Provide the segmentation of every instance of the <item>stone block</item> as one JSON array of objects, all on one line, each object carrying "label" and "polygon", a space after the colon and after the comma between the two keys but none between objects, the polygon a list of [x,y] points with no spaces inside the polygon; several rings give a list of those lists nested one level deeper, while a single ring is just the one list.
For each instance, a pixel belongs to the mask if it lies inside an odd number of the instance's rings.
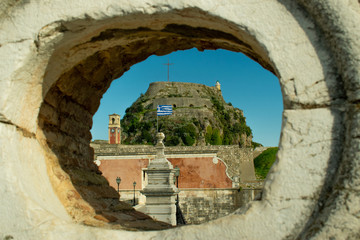
[{"label": "stone block", "polygon": [[39,115],[39,119],[40,117],[41,119],[49,124],[54,125],[59,125],[59,115],[55,109],[50,105],[46,103],[45,102],[42,106],[42,108]]},{"label": "stone block", "polygon": [[167,215],[171,216],[176,210],[175,205],[176,204],[158,204],[152,203],[154,204],[146,204],[146,214],[151,215],[149,216]]},{"label": "stone block", "polygon": [[343,119],[343,115],[341,111],[330,109],[312,109],[310,110],[286,110],[284,113],[284,119],[281,140],[277,157],[279,160],[273,166],[267,178],[264,189],[263,199],[281,198],[286,199],[292,198],[301,199],[316,199],[320,193],[319,189],[324,183],[328,168],[332,168],[337,160],[341,155],[341,143],[343,140],[343,129],[341,126]]},{"label": "stone block", "polygon": [[[0,206],[0,210],[2,214],[0,218],[1,234],[8,234],[20,239],[28,239],[38,234],[38,231],[33,232],[23,231],[14,231],[11,226],[17,226],[18,229],[27,229],[34,228],[34,222],[39,222],[43,221],[50,222],[61,220],[61,222],[71,221],[70,217],[56,195],[47,175],[47,168],[45,158],[41,155],[43,151],[37,140],[33,138],[26,138],[12,125],[0,123],[0,130],[1,134],[0,143],[0,179],[2,183],[0,186],[0,192],[3,193],[2,202]],[[33,221],[19,221],[23,216],[26,216]]]}]

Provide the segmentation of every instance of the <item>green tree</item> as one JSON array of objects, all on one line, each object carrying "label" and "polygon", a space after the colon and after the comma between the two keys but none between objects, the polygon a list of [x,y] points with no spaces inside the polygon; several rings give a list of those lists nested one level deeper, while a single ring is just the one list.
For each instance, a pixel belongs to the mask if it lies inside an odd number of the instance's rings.
[{"label": "green tree", "polygon": [[195,138],[191,137],[188,133],[185,133],[182,138],[183,141],[186,146],[192,146],[195,142]]},{"label": "green tree", "polygon": [[166,135],[166,139],[165,140],[166,146],[177,146],[180,142],[179,137],[175,135]]},{"label": "green tree", "polygon": [[214,145],[220,145],[222,144],[222,140],[220,135],[220,131],[218,129],[214,129],[211,136],[211,144]]},{"label": "green tree", "polygon": [[259,143],[252,141],[251,144],[253,149],[255,149],[257,147],[262,147],[263,145]]},{"label": "green tree", "polygon": [[228,128],[224,128],[223,138],[222,143],[224,145],[228,145],[232,144],[232,134]]},{"label": "green tree", "polygon": [[144,144],[144,142],[149,143],[153,143],[154,141],[154,137],[148,132],[150,131],[145,130],[143,132],[142,130],[141,139]]},{"label": "green tree", "polygon": [[195,126],[191,123],[189,123],[182,127],[177,130],[178,135],[180,136],[185,145],[190,146],[191,146],[195,143],[198,133],[197,135],[197,130]]},{"label": "green tree", "polygon": [[212,144],[211,143],[212,129],[212,128],[209,124],[206,129],[205,138],[206,143]]}]

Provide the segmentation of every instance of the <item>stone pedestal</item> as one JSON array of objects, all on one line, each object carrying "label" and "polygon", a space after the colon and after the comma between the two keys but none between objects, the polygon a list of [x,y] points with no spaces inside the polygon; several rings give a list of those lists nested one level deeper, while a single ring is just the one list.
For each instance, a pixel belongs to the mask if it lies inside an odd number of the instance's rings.
[{"label": "stone pedestal", "polygon": [[174,184],[174,171],[172,164],[165,158],[164,151],[165,145],[164,147],[163,140],[166,136],[162,133],[158,133],[156,137],[157,137],[157,142],[156,146],[157,152],[155,159],[150,162],[147,169],[145,171],[148,177],[148,185],[143,189],[142,193],[146,196],[145,213],[157,220],[160,221],[166,222],[172,225],[176,226],[176,208],[175,204],[176,200],[175,197],[178,192],[178,190]]}]

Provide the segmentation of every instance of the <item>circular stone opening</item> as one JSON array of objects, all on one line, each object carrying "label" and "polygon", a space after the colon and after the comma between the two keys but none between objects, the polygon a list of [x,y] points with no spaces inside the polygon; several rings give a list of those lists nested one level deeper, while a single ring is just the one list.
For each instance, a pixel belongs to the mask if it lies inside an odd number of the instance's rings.
[{"label": "circular stone opening", "polygon": [[[210,97],[219,96],[210,90],[215,90],[215,81],[209,79],[221,79],[221,94],[226,102],[219,102],[224,109],[211,108],[207,110],[201,107],[190,114],[187,109],[174,110],[172,117],[159,117],[159,126],[165,137],[164,142],[168,156],[175,154],[176,158],[168,159],[174,167],[180,167],[179,190],[180,207],[187,225],[204,223],[228,215],[247,202],[260,195],[263,181],[256,180],[254,168],[251,159],[253,155],[251,147],[253,135],[272,138],[272,143],[267,142],[266,146],[277,146],[280,134],[282,106],[280,90],[276,77],[242,54],[221,50],[214,50],[201,52],[192,49],[172,53],[165,56],[152,56],[133,67],[119,79],[114,81],[101,100],[101,104],[93,118],[92,137],[91,145],[94,149],[96,163],[103,175],[114,189],[118,189],[116,178],[121,176],[120,193],[120,200],[133,204],[132,182],[136,180],[136,210],[145,211],[145,197],[140,191],[147,185],[147,176],[142,169],[147,166],[153,147],[145,146],[149,143],[153,144],[156,130],[156,115],[154,111],[157,104],[166,104],[156,97],[168,95],[170,101],[175,94],[181,103],[183,97],[189,103],[201,105],[204,99],[211,101]],[[212,139],[195,136],[195,143],[193,147],[184,147],[190,142],[184,142],[183,137],[189,130],[181,127],[192,122],[198,133],[209,134],[209,120],[213,129],[220,128],[221,134],[222,146],[203,146]],[[116,112],[122,117],[122,126],[121,146],[108,145],[112,138],[107,131],[108,123],[108,114]],[[239,118],[242,112],[228,106],[238,107],[246,111],[247,125],[252,127],[251,139],[247,137],[243,127],[228,125],[219,128],[218,123],[224,124],[224,119],[218,118],[220,113],[228,113],[227,122],[242,122],[246,119]],[[166,68],[161,67],[163,62],[168,62],[168,58],[176,65],[171,72],[171,85],[166,80]],[[221,160],[208,156],[215,153]],[[166,122],[176,123],[175,127],[171,124],[167,127]],[[217,114],[213,114],[213,110],[218,110]],[[276,122],[270,120],[276,116]],[[184,117],[184,110],[189,118]],[[256,124],[260,129],[253,128]],[[171,136],[177,140],[172,141]],[[151,123],[151,129],[147,123]],[[229,133],[228,129],[234,132]]]},{"label": "circular stone opening", "polygon": [[[17,105],[13,104],[1,114],[2,127],[10,137],[18,132],[29,142],[36,138],[32,146],[41,143],[42,153],[47,162],[47,171],[54,190],[70,215],[77,221],[96,226],[107,226],[118,221],[111,211],[123,211],[122,206],[113,205],[114,190],[99,187],[104,183],[92,161],[92,150],[89,146],[91,119],[99,105],[101,97],[112,81],[136,63],[145,59],[152,54],[163,55],[174,51],[195,47],[199,49],[214,49],[219,48],[244,53],[278,76],[281,84],[284,102],[283,125],[277,162],[268,176],[262,201],[254,203],[233,215],[203,225],[180,228],[170,231],[143,233],[118,232],[86,227],[66,222],[54,217],[54,231],[43,231],[53,237],[66,226],[69,234],[79,236],[86,231],[96,234],[99,239],[105,236],[127,236],[148,239],[153,237],[164,238],[174,236],[185,239],[195,235],[200,238],[213,237],[250,239],[256,232],[258,239],[290,239],[306,233],[327,199],[343,151],[344,135],[345,90],[326,41],[333,42],[319,27],[306,11],[296,3],[268,1],[264,4],[242,3],[238,5],[219,6],[188,3],[174,7],[159,5],[130,7],[126,3],[124,14],[141,10],[145,11],[120,16],[114,9],[123,9],[117,5],[96,8],[94,3],[89,3],[91,15],[78,13],[62,12],[65,21],[49,15],[49,20],[33,21],[40,25],[26,27],[29,36],[37,36],[35,43],[25,38],[11,44],[18,44],[32,52],[20,61],[30,65],[23,69],[35,74],[27,76],[28,81],[21,102]],[[23,229],[32,229],[44,220],[31,210],[29,217],[23,221]],[[48,203],[42,189],[36,189],[35,193],[26,192],[39,201],[35,207],[42,206],[42,202]],[[17,156],[16,160],[26,155],[27,149],[3,149]],[[120,228],[135,228],[125,223],[114,225]],[[5,97],[16,96],[16,87],[12,87],[11,92]],[[14,74],[14,79],[22,78],[25,71]],[[26,109],[27,99],[31,99],[34,106]],[[38,122],[38,130],[33,122],[36,114]],[[15,110],[23,113],[21,117],[16,118]],[[33,202],[27,201],[22,206],[32,206]],[[34,3],[28,3],[27,7],[39,7]],[[42,236],[40,232],[34,230],[33,235]],[[14,25],[5,23],[6,30]],[[72,5],[65,11],[77,9]],[[144,225],[137,229],[151,229]],[[30,64],[35,59],[36,68]],[[31,19],[32,15],[20,15]],[[44,198],[36,198],[36,192]],[[317,17],[314,10],[309,14]],[[43,209],[52,209],[50,204]],[[353,114],[351,120],[358,118]],[[28,159],[37,159],[33,155]],[[351,138],[346,144],[351,145]],[[4,146],[11,146],[5,141]],[[38,180],[31,179],[30,183]],[[165,227],[158,225],[158,229]]]},{"label": "circular stone opening", "polygon": [[[49,174],[56,189],[61,188],[62,192],[57,192],[60,199],[71,216],[77,221],[91,225],[100,226],[105,223],[118,224],[124,227],[131,227],[136,225],[140,229],[160,229],[169,227],[159,223],[152,223],[154,227],[148,227],[150,219],[146,219],[146,224],[134,224],[121,220],[120,214],[135,214],[124,204],[118,203],[119,194],[111,187],[93,162],[93,150],[89,145],[91,138],[92,117],[99,106],[101,97],[109,87],[112,80],[119,77],[135,63],[142,61],[152,54],[162,55],[178,50],[189,49],[195,47],[200,50],[221,48],[244,53],[257,60],[273,72],[273,68],[251,47],[232,34],[218,30],[181,24],[166,24],[161,30],[141,27],[130,29],[113,28],[103,30],[95,34],[88,41],[78,45],[72,51],[83,50],[98,43],[98,49],[60,75],[46,94],[39,113],[38,124],[42,132],[44,147],[47,151],[52,153],[49,157],[48,164],[59,163],[59,168]],[[105,43],[114,46],[103,48],[99,47]],[[139,222],[145,217],[141,216]],[[113,45],[108,42],[115,42]],[[67,187],[59,187],[63,185]]]},{"label": "circular stone opening", "polygon": [[[144,60],[152,54],[162,55],[178,50],[189,49],[195,47],[200,50],[221,48],[244,53],[261,64],[269,70],[275,73],[274,68],[257,42],[248,35],[240,31],[241,35],[230,29],[231,24],[227,23],[220,29],[184,24],[169,23],[163,24],[162,28],[136,27],[126,29],[117,27],[103,29],[95,33],[85,41],[72,47],[73,52],[82,51],[88,54],[61,74],[46,93],[39,115],[38,123],[44,137],[44,146],[51,154],[48,163],[59,162],[59,168],[50,173],[55,188],[63,189],[57,194],[69,213],[76,221],[85,223],[90,225],[101,226],[107,223],[132,228],[133,224],[123,220],[120,215],[125,213],[135,215],[128,207],[118,203],[118,194],[100,174],[96,166],[92,161],[93,152],[89,145],[91,138],[90,130],[92,123],[92,117],[98,108],[101,97],[109,87],[112,80],[119,77],[134,64]],[[135,225],[140,229],[161,229],[169,227],[163,224],[153,223],[153,227],[148,226],[150,220],[141,215]],[[303,119],[304,112],[300,116],[297,110],[296,112],[285,113],[285,121],[295,122],[299,119]],[[290,165],[294,152],[281,151],[279,156],[288,154],[285,158]],[[272,181],[272,187],[276,186],[276,178],[269,176]],[[322,121],[311,117],[311,122]],[[287,86],[283,85],[283,90],[286,94]],[[299,180],[303,177],[298,175],[294,180]],[[285,103],[289,96],[284,95]],[[289,100],[286,106],[293,104]],[[332,114],[325,111],[321,114]],[[224,22],[218,18],[218,22]],[[142,220],[143,224],[139,224]]]}]

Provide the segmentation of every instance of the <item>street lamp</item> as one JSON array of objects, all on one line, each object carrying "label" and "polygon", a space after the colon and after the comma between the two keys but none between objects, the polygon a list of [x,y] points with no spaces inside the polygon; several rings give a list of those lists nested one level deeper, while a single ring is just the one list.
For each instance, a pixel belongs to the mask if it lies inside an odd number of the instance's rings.
[{"label": "street lamp", "polygon": [[[174,168],[175,172],[174,174],[176,178],[176,186],[178,189],[178,180],[180,173],[180,168],[177,166]],[[177,193],[177,205],[179,202],[179,196]]]},{"label": "street lamp", "polygon": [[116,182],[118,186],[118,193],[119,191],[119,185],[121,181],[121,179],[122,178],[118,177],[116,178]]},{"label": "street lamp", "polygon": [[135,205],[135,191],[136,181],[133,182],[134,192],[133,205],[134,207]]}]

